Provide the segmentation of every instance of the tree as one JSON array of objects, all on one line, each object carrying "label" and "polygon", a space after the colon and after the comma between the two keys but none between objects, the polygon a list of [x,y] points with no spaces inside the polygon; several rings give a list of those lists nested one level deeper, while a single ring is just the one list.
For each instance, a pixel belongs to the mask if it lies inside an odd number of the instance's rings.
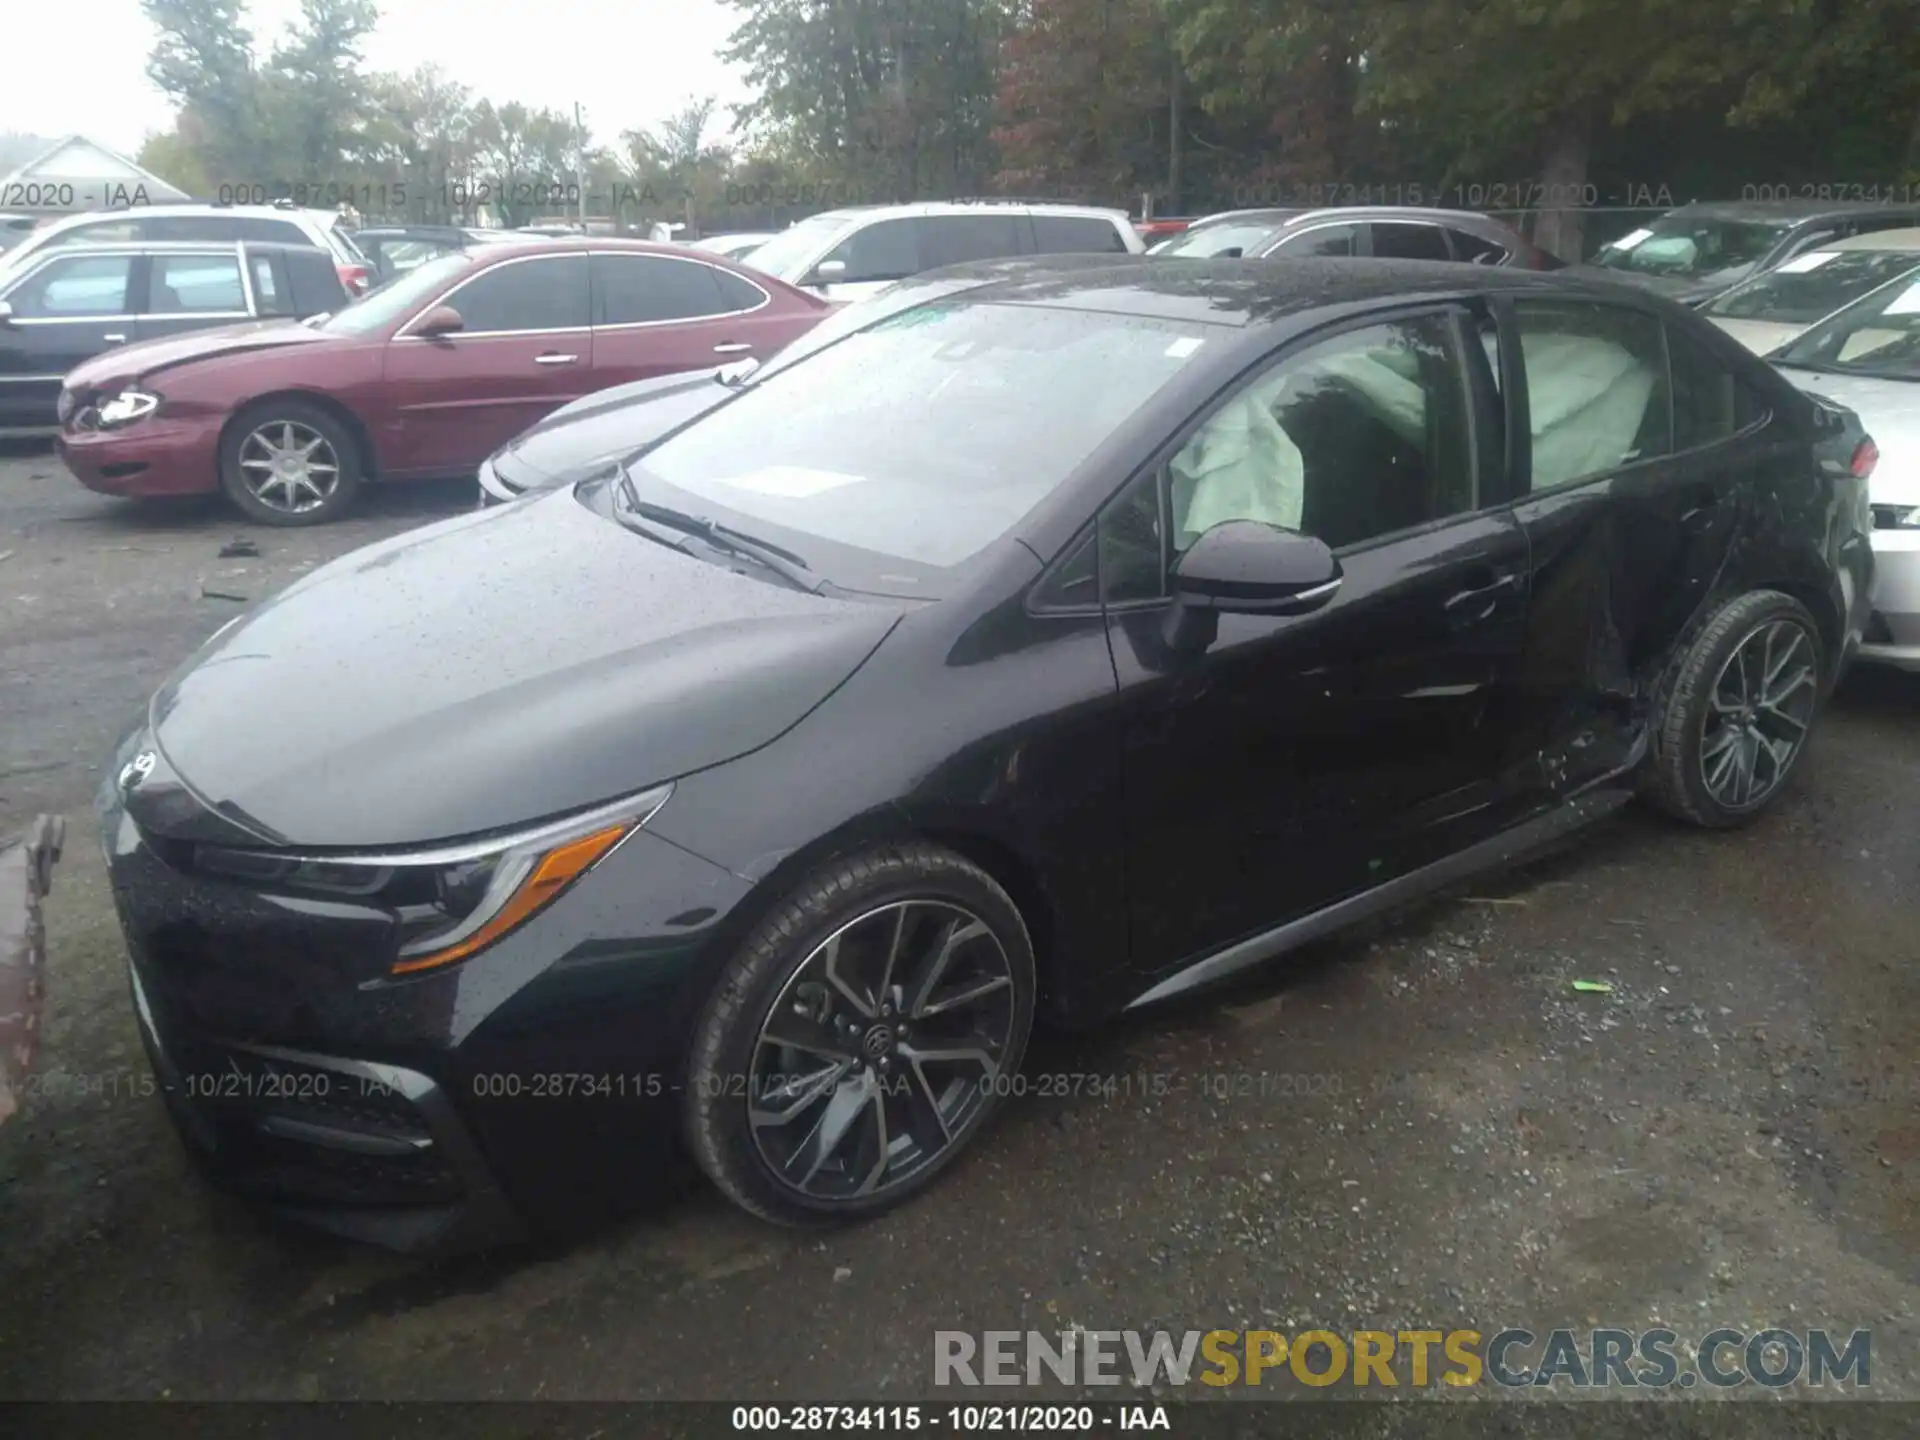
[{"label": "tree", "polygon": [[363,42],[379,21],[375,0],[302,0],[300,17],[274,52],[264,75],[265,109],[273,147],[286,166],[288,179],[326,184],[342,178],[334,170],[345,159],[356,158],[362,144],[362,118],[369,105],[369,85],[358,70]]},{"label": "tree", "polygon": [[264,109],[261,81],[253,63],[253,35],[245,22],[246,0],[141,0],[144,13],[159,33],[147,70],[154,84],[196,118],[204,172],[217,183],[251,184],[265,181],[272,154],[263,129]]},{"label": "tree", "polygon": [[[573,175],[579,135],[571,117],[549,109],[532,110],[516,101],[497,106],[483,99],[473,111],[471,129],[474,193],[492,208],[503,225],[523,224],[544,210],[563,210]],[[556,189],[560,203],[553,203]]]},{"label": "tree", "polygon": [[368,82],[368,108],[360,139],[367,167],[393,198],[404,192],[406,216],[426,222],[450,222],[466,200],[461,184],[470,168],[472,113],[470,91],[433,66],[421,66],[407,76],[379,74]]}]

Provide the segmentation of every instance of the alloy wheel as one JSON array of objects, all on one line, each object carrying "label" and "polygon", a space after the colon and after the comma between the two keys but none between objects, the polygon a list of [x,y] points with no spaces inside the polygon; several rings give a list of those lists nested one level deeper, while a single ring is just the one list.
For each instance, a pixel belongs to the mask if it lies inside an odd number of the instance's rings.
[{"label": "alloy wheel", "polygon": [[264,506],[286,514],[305,514],[325,504],[339,486],[340,460],[329,440],[317,430],[297,421],[281,420],[265,423],[248,434],[239,449],[238,466],[247,491]]},{"label": "alloy wheel", "polygon": [[746,1085],[749,1126],[759,1155],[781,1185],[814,1200],[868,1199],[902,1186],[961,1142],[1005,1083],[1003,1066],[1013,1046],[1017,999],[1011,963],[993,929],[967,909],[948,901],[920,899],[881,906],[845,924],[813,950],[782,987],[756,1037]]},{"label": "alloy wheel", "polygon": [[1748,810],[1762,804],[1784,781],[1809,731],[1817,698],[1816,647],[1804,626],[1793,620],[1772,620],[1751,630],[1725,662],[1712,688],[1702,726],[1700,764],[1702,781],[1716,801],[1731,810]]}]

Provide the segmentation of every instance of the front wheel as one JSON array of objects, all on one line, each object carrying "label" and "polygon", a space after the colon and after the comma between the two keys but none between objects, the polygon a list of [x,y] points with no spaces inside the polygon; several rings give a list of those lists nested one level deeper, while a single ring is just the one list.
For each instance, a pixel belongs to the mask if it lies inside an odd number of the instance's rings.
[{"label": "front wheel", "polygon": [[222,440],[219,473],[223,489],[239,508],[257,522],[280,526],[302,526],[328,522],[347,512],[361,485],[363,462],[354,436],[333,414],[319,406],[295,399],[267,400],[240,417]]},{"label": "front wheel", "polygon": [[763,1218],[796,1226],[862,1218],[892,1207],[929,1184],[964,1148],[1005,1100],[1025,1049],[1034,1009],[1034,958],[1026,926],[1007,893],[979,867],[945,848],[918,843],[887,846],[826,864],[772,911],[728,964],[698,1023],[688,1075],[686,1121],[691,1147],[703,1170],[730,1199]]},{"label": "front wheel", "polygon": [[1802,759],[1820,705],[1826,660],[1818,626],[1802,603],[1780,592],[1761,590],[1742,595],[1717,612],[1675,662],[1653,718],[1653,744],[1647,790],[1654,803],[1675,816],[1709,828],[1727,828],[1751,821],[1773,803]]}]

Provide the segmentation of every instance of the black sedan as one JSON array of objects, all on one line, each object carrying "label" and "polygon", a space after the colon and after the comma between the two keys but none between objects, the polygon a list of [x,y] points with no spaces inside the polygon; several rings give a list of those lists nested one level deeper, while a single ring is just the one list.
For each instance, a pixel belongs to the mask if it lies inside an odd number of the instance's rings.
[{"label": "black sedan", "polygon": [[1831,685],[1860,642],[1871,578],[1862,435],[1851,413],[1803,395],[1696,315],[1636,291],[1508,270],[1357,260],[1044,267],[888,314],[781,368],[608,475],[380,542],[317,571],[219,634],[161,690],[107,772],[102,821],[142,1033],[177,1125],[214,1176],[314,1224],[401,1247],[451,1246],[567,1226],[630,1202],[687,1150],[727,1196],[761,1217],[800,1224],[870,1215],[922,1189],[976,1139],[1010,1090],[1036,1019],[1078,1026],[1194,988],[1581,826],[1640,794],[1697,825],[1738,826],[1782,796]]}]

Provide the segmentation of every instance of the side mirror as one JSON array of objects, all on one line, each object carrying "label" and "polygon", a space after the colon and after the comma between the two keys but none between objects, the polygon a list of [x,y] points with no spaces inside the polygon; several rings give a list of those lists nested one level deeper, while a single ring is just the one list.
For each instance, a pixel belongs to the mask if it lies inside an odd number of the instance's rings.
[{"label": "side mirror", "polygon": [[448,305],[438,305],[428,311],[415,328],[415,334],[428,337],[441,337],[461,331],[464,327],[464,319],[457,310]]},{"label": "side mirror", "polygon": [[13,309],[9,301],[0,300],[0,326],[6,326],[11,324],[13,316]]},{"label": "side mirror", "polygon": [[813,270],[810,283],[822,285],[834,283],[843,278],[847,270],[846,262],[837,260],[826,260],[819,263]]},{"label": "side mirror", "polygon": [[1306,614],[1330,602],[1342,582],[1341,566],[1327,544],[1316,538],[1252,520],[1223,521],[1204,532],[1177,562],[1171,581],[1176,603],[1168,616],[1167,642],[1178,649],[1212,641],[1220,613],[1279,615]]}]

